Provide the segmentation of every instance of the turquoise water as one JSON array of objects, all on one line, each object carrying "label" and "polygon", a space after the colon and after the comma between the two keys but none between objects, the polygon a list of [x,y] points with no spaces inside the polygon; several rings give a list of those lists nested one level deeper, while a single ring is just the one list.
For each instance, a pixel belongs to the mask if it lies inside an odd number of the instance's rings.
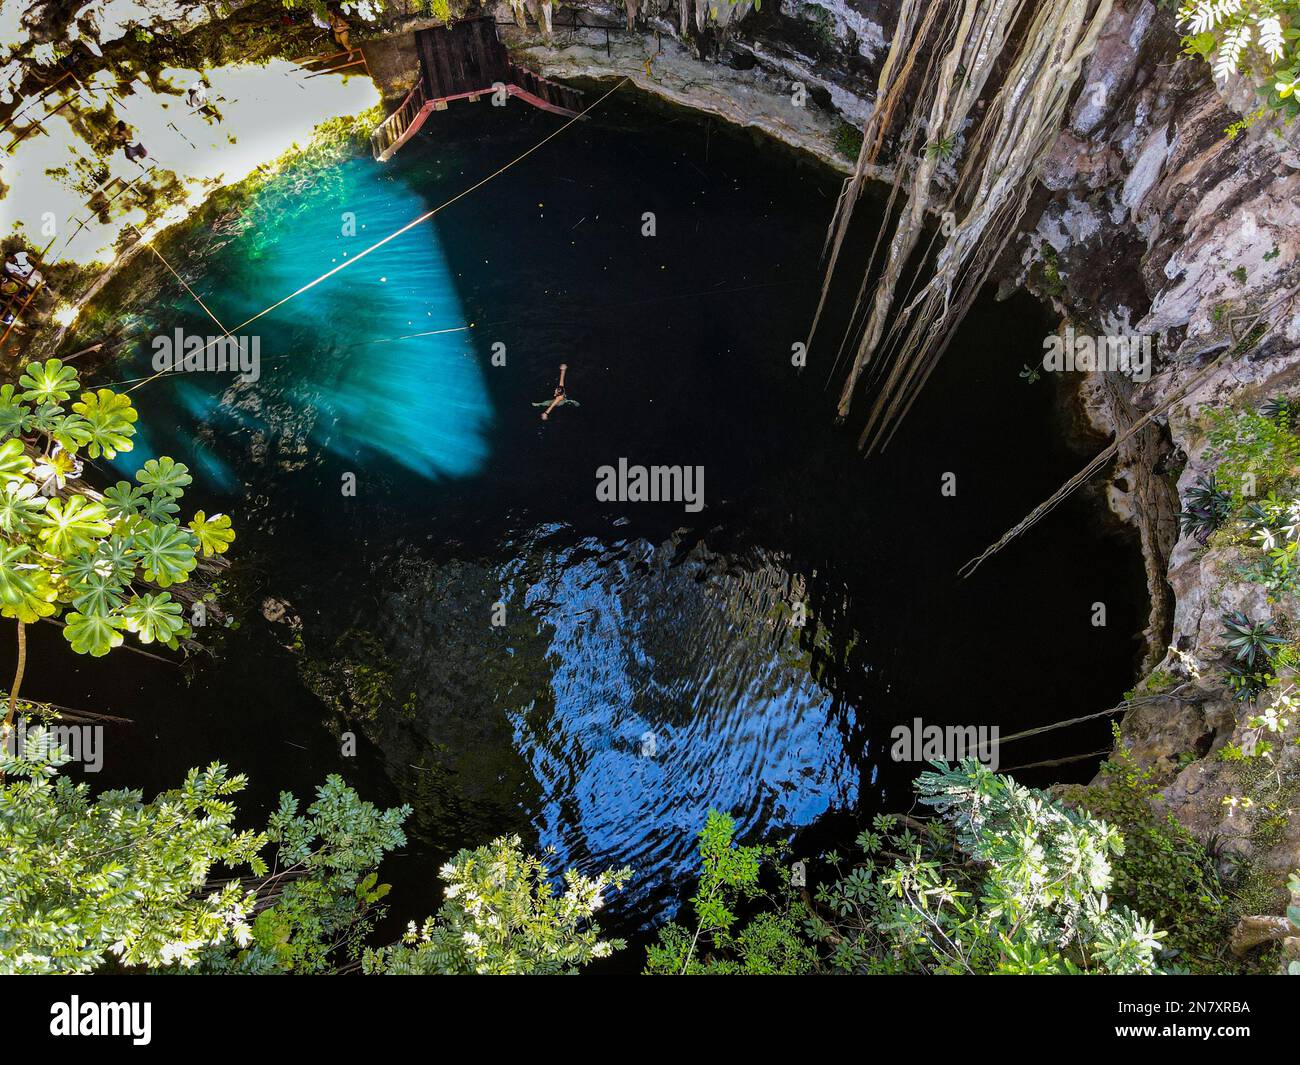
[{"label": "turquoise water", "polygon": [[[261,378],[214,389],[212,382],[175,374],[159,386],[172,392],[170,403],[186,415],[186,424],[221,426],[227,431],[277,435],[284,427],[276,420],[288,410],[300,424],[294,427],[302,446],[326,451],[361,468],[382,462],[430,480],[474,475],[485,463],[493,419],[490,398],[469,337],[470,328],[447,259],[432,227],[374,250],[345,270],[242,329],[237,328],[276,299],[297,291],[427,210],[427,199],[363,159],[352,159],[306,190],[289,181],[266,192],[257,203],[260,223],[245,230],[224,254],[238,257],[239,276],[202,278],[196,290],[224,327],[260,343]],[[215,485],[232,492],[240,482],[234,460],[201,438],[188,453]],[[165,312],[189,332],[208,336],[216,329],[184,291]],[[158,448],[145,424],[125,472],[131,472]],[[151,330],[163,323],[155,307],[141,326]]]},{"label": "turquoise water", "polygon": [[[410,846],[384,869],[402,920],[436,909],[435,870],[451,851],[511,830],[587,869],[630,863],[635,878],[611,922],[633,929],[689,889],[695,835],[711,806],[732,812],[747,840],[804,831],[826,836],[876,810],[907,807],[916,766],[888,758],[889,728],[899,721],[1000,725],[1006,732],[1108,707],[1130,682],[1144,586],[1134,545],[1101,534],[1087,499],[1075,499],[973,581],[957,582],[954,571],[1078,467],[1055,417],[1050,382],[1028,387],[1017,376],[1048,328],[1033,303],[981,304],[884,460],[864,463],[832,419],[823,363],[795,375],[788,358],[815,305],[820,247],[839,176],[760,140],[621,92],[595,118],[572,129],[491,184],[248,327],[261,338],[261,379],[175,374],[137,390],[142,435],[123,472],[164,451],[198,471],[191,505],[231,512],[239,534],[228,598],[244,621],[189,678],[145,660],[70,663],[51,641],[33,695],[132,717],[108,751],[101,783],[170,787],[187,767],[217,758],[251,774],[250,812],[340,771],[375,803],[411,802]],[[250,202],[169,236],[160,247],[224,324],[238,324],[533,146],[561,120],[526,108],[460,107],[442,114],[387,167],[365,158],[285,172]],[[127,342],[106,379],[136,381],[150,374],[148,338],[178,328],[207,335],[211,320],[159,265],[105,301]],[[596,468],[620,459],[705,467],[706,505],[601,503],[594,492]],[[549,397],[562,361],[575,400],[543,425],[533,404]],[[1070,740],[1082,752],[1105,743],[1103,724]],[[1091,603],[1105,598],[1110,626],[1091,627]],[[263,618],[265,600],[284,604],[292,623]],[[959,475],[957,498],[937,491],[945,470]],[[342,732],[361,737],[356,758],[341,755]],[[794,602],[805,603],[810,624],[790,625]],[[1019,760],[1060,755],[1026,743]],[[644,212],[656,213],[657,236],[641,236]]]}]

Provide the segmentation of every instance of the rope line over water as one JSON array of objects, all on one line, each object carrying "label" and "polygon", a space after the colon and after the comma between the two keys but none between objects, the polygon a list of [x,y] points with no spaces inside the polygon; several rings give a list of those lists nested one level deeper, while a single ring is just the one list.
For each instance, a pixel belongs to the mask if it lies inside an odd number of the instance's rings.
[{"label": "rope line over water", "polygon": [[[153,253],[222,331],[224,336],[230,336],[229,332],[206,304],[154,246],[149,243],[148,248]],[[140,233],[137,227],[133,225],[133,229]]]},{"label": "rope line over water", "polygon": [[[620,310],[678,300],[724,296],[768,288],[807,285],[807,280],[774,280],[774,281],[724,288],[697,289],[636,300],[602,304],[584,303],[584,310],[587,316],[583,321],[591,321],[590,312],[599,311]],[[391,343],[430,336],[473,331],[487,327],[509,325],[538,320],[536,317],[516,317],[454,327],[429,330],[393,337],[376,338],[360,341],[344,349],[348,350],[378,344]],[[146,383],[158,374],[148,377],[140,377],[107,382],[108,388]],[[118,338],[121,344],[131,343],[148,335],[147,331]],[[551,324],[567,320],[549,314],[544,320]],[[263,362],[280,360],[290,355],[263,356]],[[91,349],[84,349],[79,355]]]},{"label": "rope line over water", "polygon": [[[265,308],[234,328],[235,333],[306,292],[387,244],[427,221],[443,210],[482,187],[522,161],[580,120],[629,81],[630,77],[625,77],[581,112],[522,153],[493,172],[436,207],[419,216],[397,230],[276,302]],[[160,377],[176,371],[170,368],[158,371],[126,390],[131,392]],[[217,341],[215,337],[203,348],[204,352]],[[204,305],[204,309],[220,327],[220,323]],[[224,337],[229,337],[232,333],[223,328]],[[186,289],[193,293],[186,284]]]},{"label": "rope line over water", "polygon": [[[1215,371],[1232,357],[1241,354],[1264,339],[1278,324],[1277,319],[1265,323],[1265,319],[1278,307],[1300,296],[1300,285],[1296,285],[1249,318],[1236,319],[1248,323],[1243,338],[1227,346],[1218,356],[1176,388],[1162,401],[1134,422],[1125,433],[1119,435],[1091,461],[1023,519],[983,552],[963,565],[958,571],[959,578],[968,579],[981,564],[1034,525],[1108,463],[1125,443],[1158,417],[1188,396]],[[1255,332],[1262,325],[1262,332]]]}]

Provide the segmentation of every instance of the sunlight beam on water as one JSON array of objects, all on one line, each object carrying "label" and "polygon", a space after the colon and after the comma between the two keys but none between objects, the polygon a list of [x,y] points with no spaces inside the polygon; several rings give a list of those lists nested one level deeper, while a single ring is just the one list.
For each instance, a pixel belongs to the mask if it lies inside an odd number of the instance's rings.
[{"label": "sunlight beam on water", "polygon": [[[355,463],[391,463],[429,480],[472,477],[487,461],[494,412],[452,275],[434,226],[422,226],[381,248],[356,267],[307,292],[240,334],[260,344],[260,376],[256,381],[233,379],[232,373],[166,374],[137,394],[143,422],[199,427],[198,433],[181,427],[172,450],[201,457],[199,467],[220,491],[233,491],[249,438],[259,433],[298,451],[318,449]],[[366,158],[311,174],[310,182],[291,173],[262,190],[245,212],[249,223],[230,245],[216,249],[194,289],[227,326],[247,319],[283,293],[290,292],[428,209],[423,197]],[[151,339],[178,326],[200,337],[216,333],[216,325],[183,292],[159,314],[151,314],[134,370],[144,372],[152,357]],[[153,453],[141,449],[127,460],[131,473]],[[387,343],[395,338],[435,329],[453,331]]]}]

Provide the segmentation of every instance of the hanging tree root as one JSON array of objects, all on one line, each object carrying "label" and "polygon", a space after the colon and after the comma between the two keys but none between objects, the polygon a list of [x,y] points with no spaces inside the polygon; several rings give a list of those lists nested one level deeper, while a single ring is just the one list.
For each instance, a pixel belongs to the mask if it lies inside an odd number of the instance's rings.
[{"label": "hanging tree root", "polygon": [[[1089,20],[1087,0],[1055,0],[1037,9],[1007,77],[989,107],[968,151],[957,186],[948,205],[951,234],[938,253],[929,278],[916,297],[894,316],[889,333],[898,335],[889,358],[889,372],[878,391],[859,443],[867,452],[887,445],[900,419],[905,416],[951,340],[952,334],[992,272],[995,262],[1016,231],[1048,152],[1055,140],[1082,63],[1092,51],[1102,22],[1110,10],[1110,0],[1103,0]],[[875,311],[882,324],[864,337],[864,343],[882,335],[884,317],[892,312],[892,305],[878,303]],[[845,409],[852,394],[846,389],[840,400]],[[864,361],[875,347],[858,351]]]},{"label": "hanging tree root", "polygon": [[[839,414],[846,417],[861,374],[875,355],[892,315],[897,285],[923,234],[936,177],[950,145],[954,145],[982,92],[1020,9],[1019,0],[966,0],[950,7],[955,23],[937,77],[926,77],[924,88],[933,86],[924,126],[928,141],[914,169],[906,207],[894,230],[882,276],[877,284],[871,313],[840,396]],[[888,394],[888,381],[880,396]]]},{"label": "hanging tree root", "polygon": [[[920,0],[904,0],[895,33],[879,77],[875,105],[864,126],[862,143],[854,172],[844,184],[829,226],[823,257],[827,262],[822,288],[809,332],[808,345],[810,350],[825,307],[831,285],[856,204],[869,172],[874,167],[902,93],[917,57],[942,4],[936,1],[929,4],[917,30],[917,18],[922,6]],[[895,187],[902,179],[902,166],[895,171]],[[909,41],[905,58],[901,58]]]},{"label": "hanging tree root", "polygon": [[[885,262],[838,403],[838,415],[845,417],[868,369],[881,382],[859,444],[868,451],[887,445],[898,422],[907,413],[1019,223],[1044,162],[1057,134],[1077,78],[1111,9],[1113,0],[1045,0],[1030,11],[1025,0],[927,0],[923,17],[917,0],[905,0],[854,174],[843,190],[828,236],[829,255],[821,295],[809,339],[809,348],[820,321],[867,165],[875,162],[900,100],[911,102],[910,145],[921,128],[929,141],[912,168],[906,201],[889,242]],[[953,192],[944,202],[943,245],[934,257],[929,277],[901,311],[896,310],[898,285],[923,236],[942,164],[972,122],[976,124]],[[1006,75],[987,107],[979,110],[992,74],[1013,36],[1020,43]],[[851,313],[846,339],[855,332],[867,286],[865,279]],[[922,78],[915,77],[917,59],[927,42],[933,51]],[[871,275],[880,241],[878,236],[866,274]],[[901,159],[895,166],[899,182],[904,168]]]},{"label": "hanging tree root", "polygon": [[[1115,440],[1047,499],[1036,507],[1020,522],[978,556],[964,564],[958,571],[959,576],[966,578],[973,574],[981,564],[1039,521],[1112,459],[1123,445],[1192,392],[1216,370],[1231,359],[1242,355],[1266,336],[1287,313],[1286,307],[1300,294],[1300,284],[1293,287],[1247,320],[1247,327],[1243,339],[1226,348],[1221,354],[1177,388],[1160,404],[1132,423],[1126,432],[1117,435]],[[1274,320],[1265,322],[1277,308],[1285,308]]]}]

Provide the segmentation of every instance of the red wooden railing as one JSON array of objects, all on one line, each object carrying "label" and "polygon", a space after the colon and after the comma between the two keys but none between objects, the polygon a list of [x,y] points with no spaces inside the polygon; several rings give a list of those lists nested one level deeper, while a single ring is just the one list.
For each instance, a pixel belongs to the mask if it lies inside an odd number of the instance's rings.
[{"label": "red wooden railing", "polygon": [[377,161],[386,162],[417,128],[414,124],[418,116],[424,111],[426,103],[422,79],[420,79],[397,108],[372,132],[371,139],[372,154]]}]

